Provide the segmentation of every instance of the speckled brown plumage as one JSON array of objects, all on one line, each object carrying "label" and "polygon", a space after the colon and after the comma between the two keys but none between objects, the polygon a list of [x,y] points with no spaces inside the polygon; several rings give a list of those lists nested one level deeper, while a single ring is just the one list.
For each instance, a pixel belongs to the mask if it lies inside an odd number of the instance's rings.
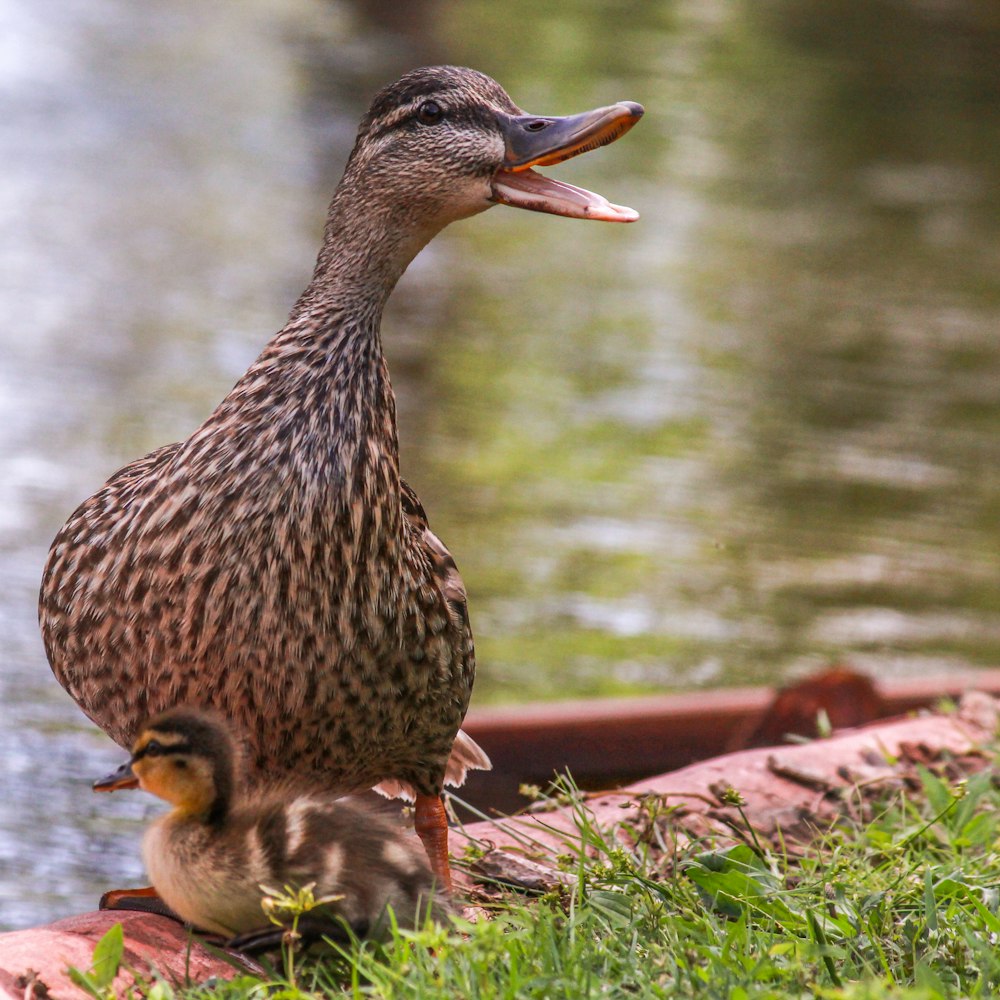
[{"label": "speckled brown plumage", "polygon": [[44,643],[55,675],[88,715],[124,748],[131,745],[141,720],[174,704],[213,705],[244,734],[251,773],[268,780],[297,779],[342,793],[382,783],[437,797],[446,778],[459,781],[467,767],[489,766],[484,754],[463,734],[448,762],[473,687],[474,655],[464,588],[449,552],[430,531],[420,502],[399,476],[395,407],[378,331],[384,303],[413,256],[445,225],[501,202],[564,215],[629,222],[635,213],[525,169],[528,162],[550,162],[616,138],[642,113],[637,105],[618,105],[565,120],[525,117],[496,82],[471,70],[437,67],[412,72],[374,98],[331,206],[315,273],[286,324],[205,422],[188,439],[159,449],[122,469],[74,512],[53,542],[39,597]]}]

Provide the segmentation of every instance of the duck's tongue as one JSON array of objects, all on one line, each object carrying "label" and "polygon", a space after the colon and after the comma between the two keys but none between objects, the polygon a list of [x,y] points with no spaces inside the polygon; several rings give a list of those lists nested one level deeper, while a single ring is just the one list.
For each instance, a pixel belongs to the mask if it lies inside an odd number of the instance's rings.
[{"label": "duck's tongue", "polygon": [[551,165],[612,142],[629,130],[643,114],[643,107],[630,101],[569,117],[553,118],[534,116],[506,116],[500,119],[507,147],[504,164],[492,179],[493,200],[510,206],[575,218],[617,222],[633,222],[640,216],[633,209],[613,204],[599,194],[537,174],[531,167]]}]

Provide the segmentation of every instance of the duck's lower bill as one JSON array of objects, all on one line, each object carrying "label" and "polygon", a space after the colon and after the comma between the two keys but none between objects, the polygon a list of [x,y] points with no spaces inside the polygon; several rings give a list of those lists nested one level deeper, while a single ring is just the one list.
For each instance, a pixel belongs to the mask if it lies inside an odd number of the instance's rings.
[{"label": "duck's lower bill", "polygon": [[615,222],[633,222],[639,218],[639,213],[631,208],[612,204],[602,196],[582,188],[546,177],[530,169],[515,172],[500,170],[493,176],[493,201],[515,207],[573,218]]}]

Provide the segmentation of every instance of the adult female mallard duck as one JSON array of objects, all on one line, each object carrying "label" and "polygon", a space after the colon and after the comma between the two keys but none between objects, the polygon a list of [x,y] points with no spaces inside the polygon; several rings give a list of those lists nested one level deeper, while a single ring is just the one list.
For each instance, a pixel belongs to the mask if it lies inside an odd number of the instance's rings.
[{"label": "adult female mallard duck", "polygon": [[377,936],[388,929],[388,907],[400,926],[413,928],[430,912],[439,918],[447,909],[435,892],[432,876],[420,845],[366,808],[327,796],[271,793],[255,800],[238,787],[240,758],[221,716],[181,707],[156,716],[141,728],[129,762],[93,786],[98,792],[138,786],[169,802],[174,810],[153,822],[143,839],[143,857],[155,891],[177,916],[199,928],[236,939],[237,946],[272,944],[282,933],[269,926],[262,903],[270,891],[310,886],[319,905],[302,918],[310,931],[336,935],[344,933],[341,921],[357,934]]},{"label": "adult female mallard duck", "polygon": [[442,885],[449,886],[446,818],[440,796],[444,782],[459,784],[468,769],[490,766],[484,753],[460,730],[474,678],[474,655],[464,587],[449,552],[430,530],[420,500],[399,477],[395,405],[378,332],[384,303],[410,261],[445,225],[500,203],[575,218],[628,222],[638,215],[587,191],[542,176],[533,170],[612,142],[638,121],[643,108],[626,102],[565,118],[525,115],[494,80],[468,68],[434,67],[412,71],[374,97],[331,205],[314,275],[282,329],[206,421],[188,439],[159,449],[123,468],[73,513],[52,544],[40,591],[40,624],[52,671],[88,715],[124,748],[132,745],[143,719],[174,704],[213,705],[248,735],[248,768],[263,780],[299,779],[310,786],[345,793],[374,786],[415,796],[415,824]]}]

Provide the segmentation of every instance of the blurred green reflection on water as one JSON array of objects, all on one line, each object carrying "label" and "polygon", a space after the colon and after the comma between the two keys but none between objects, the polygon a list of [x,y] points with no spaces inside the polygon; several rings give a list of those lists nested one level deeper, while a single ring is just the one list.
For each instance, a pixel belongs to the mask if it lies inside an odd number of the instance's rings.
[{"label": "blurred green reflection on water", "polygon": [[[461,351],[485,337],[488,364],[450,363],[441,378],[481,380],[484,366],[493,374],[486,407],[455,413],[455,441],[438,459],[437,476],[448,483],[433,507],[470,533],[461,561],[480,604],[481,696],[609,692],[629,687],[773,679],[829,658],[845,658],[880,675],[995,663],[1000,627],[997,422],[1000,417],[998,266],[1000,66],[990,55],[1000,24],[984,5],[960,5],[949,15],[909,4],[646,5],[622,26],[620,6],[590,6],[588,32],[567,30],[568,47],[546,63],[544,40],[563,37],[552,18],[510,55],[541,93],[563,93],[563,83],[530,79],[540,63],[571,78],[578,93],[596,78],[650,105],[643,130],[586,167],[618,198],[622,184],[645,215],[639,227],[596,237],[504,217],[504,236],[472,275],[478,297],[460,296],[446,326],[461,337]],[[481,5],[477,35],[491,40],[498,29],[493,5]],[[545,303],[566,285],[588,291],[560,297],[556,314]],[[592,39],[621,39],[603,59]],[[486,279],[502,263],[502,295]],[[448,387],[448,401],[483,396]]]},{"label": "blurred green reflection on water", "polygon": [[636,226],[585,224],[501,208],[450,229],[412,266],[386,315],[385,346],[398,396],[403,468],[460,564],[469,589],[480,663],[476,703],[777,680],[836,658],[883,676],[996,665],[1000,643],[1000,29],[995,4],[743,2],[583,3],[553,11],[526,2],[372,3],[254,0],[242,3],[16,0],[8,5],[2,85],[0,288],[6,319],[0,330],[0,557],[3,561],[0,745],[14,807],[0,822],[0,925],[22,924],[89,906],[103,887],[139,878],[135,824],[150,808],[138,798],[93,802],[86,786],[119,759],[51,680],[37,635],[33,606],[46,547],[65,515],[121,464],[196,427],[279,325],[311,270],[326,205],[371,92],[411,66],[443,61],[472,65],[496,76],[528,111],[565,114],[625,97],[647,105],[647,118],[622,143],[558,167],[558,175],[641,210]]}]

